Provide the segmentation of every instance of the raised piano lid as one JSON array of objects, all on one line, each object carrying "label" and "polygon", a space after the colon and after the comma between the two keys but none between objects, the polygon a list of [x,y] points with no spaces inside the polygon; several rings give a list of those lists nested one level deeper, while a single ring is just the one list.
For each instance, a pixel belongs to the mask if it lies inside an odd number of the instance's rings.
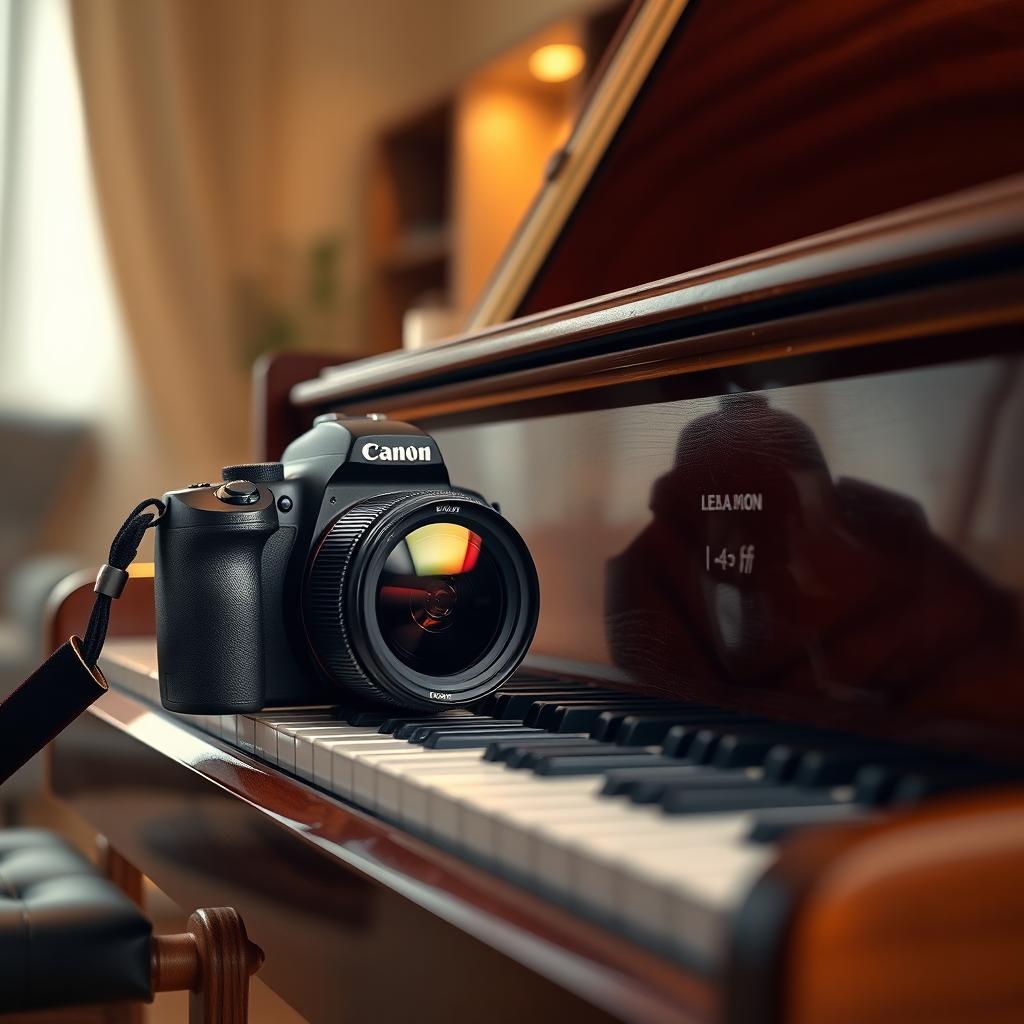
[{"label": "raised piano lid", "polygon": [[647,0],[631,9],[563,151],[550,163],[549,176],[471,318],[470,330],[727,260],[1023,171],[1024,136],[1019,129],[1019,112],[1024,101],[1024,67],[1018,57],[1024,38],[1021,2],[937,4],[924,0],[748,0],[720,4],[709,0]]}]

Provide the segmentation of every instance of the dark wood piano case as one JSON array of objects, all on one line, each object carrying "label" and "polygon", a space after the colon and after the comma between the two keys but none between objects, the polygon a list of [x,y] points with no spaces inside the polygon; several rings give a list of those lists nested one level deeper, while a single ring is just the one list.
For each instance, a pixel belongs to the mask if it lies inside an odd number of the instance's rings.
[{"label": "dark wood piano case", "polygon": [[[702,696],[756,712],[878,733],[912,729],[944,749],[1019,759],[1023,709],[1019,622],[1005,611],[1024,591],[1020,457],[1024,310],[1024,3],[1016,0],[653,0],[633,9],[576,129],[463,337],[422,352],[392,354],[340,367],[335,357],[282,356],[268,369],[258,457],[272,458],[321,411],[378,412],[417,422],[437,436],[457,482],[496,497],[537,555],[545,604],[533,663],[563,672],[693,695],[677,654],[642,665],[607,632],[608,615],[644,605],[650,594],[608,585],[607,565],[638,549],[675,467],[734,467],[740,445],[701,448],[701,460],[685,462],[687,426],[753,398],[801,421],[816,439],[831,487],[848,477],[902,496],[903,521],[968,593],[957,608],[999,608],[1000,631],[923,631],[929,642],[964,636],[979,686],[911,687],[913,657],[875,693],[751,686],[749,667],[711,651],[732,685],[703,680]],[[374,979],[384,976],[377,959],[416,955],[416,979],[438,978],[439,1005],[463,1007],[451,988],[452,952],[478,971],[473,991],[495,997],[542,974],[532,993],[573,993],[550,1012],[538,1001],[534,1019],[588,1019],[599,1012],[624,1020],[885,1024],[903,1021],[1009,1023],[1024,1013],[1024,798],[1017,789],[949,798],[878,824],[796,835],[735,917],[724,971],[706,979],[524,897],[444,854],[335,804],[319,804],[301,787],[190,733],[157,765],[160,730],[128,698],[117,698],[56,748],[56,789],[147,868],[166,874],[178,898],[207,903],[220,887],[252,905],[246,920],[280,918],[292,932],[269,942],[266,972],[321,1016],[360,973],[315,949],[297,931],[307,919],[321,936],[332,913],[345,918],[344,950],[361,949]],[[266,880],[232,879],[168,830],[140,836],[104,785],[112,772],[128,770],[180,821],[200,798],[209,803],[208,840],[259,837]],[[322,903],[308,884],[293,908],[275,886],[336,879],[317,854],[333,843],[345,867],[369,851],[377,875],[353,874]],[[409,921],[438,941],[411,948],[383,919]],[[417,1002],[398,982],[380,1019],[394,1019]],[[303,961],[312,966],[317,992],[301,993]],[[74,601],[57,611],[60,631],[75,619]],[[668,576],[679,560],[669,551],[654,567]],[[986,571],[961,574],[962,561]]]}]

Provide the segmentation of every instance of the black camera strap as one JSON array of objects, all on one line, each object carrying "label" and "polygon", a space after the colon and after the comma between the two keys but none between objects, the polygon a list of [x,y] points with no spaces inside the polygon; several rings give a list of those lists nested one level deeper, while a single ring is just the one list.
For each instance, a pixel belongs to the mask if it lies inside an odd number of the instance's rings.
[{"label": "black camera strap", "polygon": [[135,557],[146,530],[157,523],[167,510],[162,501],[151,498],[140,503],[127,518],[113,539],[108,560],[98,572],[94,589],[96,595],[84,639],[73,635],[0,704],[0,785],[73,721],[107,690],[107,683],[97,665],[106,638],[112,601],[120,597],[129,578],[128,567]]}]

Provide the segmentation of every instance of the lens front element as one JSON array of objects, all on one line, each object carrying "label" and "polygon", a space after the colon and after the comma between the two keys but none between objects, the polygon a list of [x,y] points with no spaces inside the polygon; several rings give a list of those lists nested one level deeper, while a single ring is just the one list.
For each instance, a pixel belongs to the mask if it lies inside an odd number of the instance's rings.
[{"label": "lens front element", "polygon": [[425,674],[446,676],[470,669],[491,648],[501,628],[506,610],[505,594],[497,563],[480,535],[460,523],[434,522],[414,529],[399,540],[390,551],[376,585],[376,611],[381,634],[390,651],[404,664]]}]

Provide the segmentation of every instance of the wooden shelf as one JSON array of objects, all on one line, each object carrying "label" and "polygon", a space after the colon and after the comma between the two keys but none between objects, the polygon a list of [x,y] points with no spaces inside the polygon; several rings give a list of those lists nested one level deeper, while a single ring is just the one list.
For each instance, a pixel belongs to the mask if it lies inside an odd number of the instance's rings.
[{"label": "wooden shelf", "polygon": [[[369,196],[368,266],[369,272],[367,340],[372,351],[383,351],[401,346],[404,313],[416,306],[441,307],[455,316],[468,313],[542,183],[545,166],[564,139],[586,85],[625,11],[625,3],[617,3],[575,20],[557,23],[501,54],[459,83],[453,92],[392,126],[378,137],[373,147]],[[575,40],[586,53],[585,73],[565,83],[540,83],[528,72],[528,58],[535,48],[546,43]]]},{"label": "wooden shelf", "polygon": [[382,255],[377,265],[380,270],[386,273],[403,273],[420,268],[442,263],[449,258],[451,250],[450,230],[446,224],[430,227],[423,227],[408,230],[396,237],[388,251]]}]

